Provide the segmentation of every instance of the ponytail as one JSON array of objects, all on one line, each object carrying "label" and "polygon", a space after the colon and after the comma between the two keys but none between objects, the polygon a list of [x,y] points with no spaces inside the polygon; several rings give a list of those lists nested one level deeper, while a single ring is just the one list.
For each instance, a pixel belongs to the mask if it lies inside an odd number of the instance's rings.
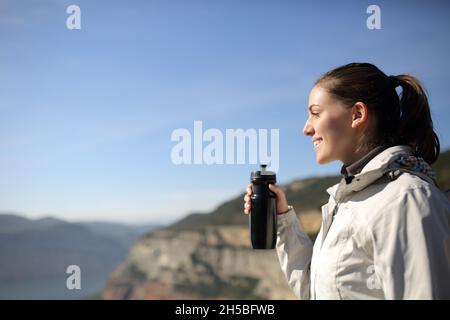
[{"label": "ponytail", "polygon": [[439,139],[433,129],[433,125],[427,95],[418,79],[410,75],[399,75],[395,77],[402,89],[400,96],[400,107],[401,113],[399,131],[399,139],[412,148],[414,154],[423,158],[427,163],[432,164],[437,160],[440,152],[440,144]]}]

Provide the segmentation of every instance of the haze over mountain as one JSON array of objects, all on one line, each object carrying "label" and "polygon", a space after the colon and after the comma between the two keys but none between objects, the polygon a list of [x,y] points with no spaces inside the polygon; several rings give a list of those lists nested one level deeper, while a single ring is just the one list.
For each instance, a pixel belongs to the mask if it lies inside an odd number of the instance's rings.
[{"label": "haze over mountain", "polygon": [[[138,237],[156,227],[155,225],[127,225],[105,222],[88,222],[72,223],[50,217],[36,220],[28,219],[18,215],[2,213],[0,219],[0,298],[60,298],[83,297],[101,290],[101,279],[105,279],[107,274],[121,261],[125,258],[130,247]],[[81,268],[82,280],[82,290],[70,292],[66,289],[66,270],[68,265],[77,265]],[[33,288],[33,284],[39,284],[38,288]],[[94,283],[99,282],[96,289]]]}]

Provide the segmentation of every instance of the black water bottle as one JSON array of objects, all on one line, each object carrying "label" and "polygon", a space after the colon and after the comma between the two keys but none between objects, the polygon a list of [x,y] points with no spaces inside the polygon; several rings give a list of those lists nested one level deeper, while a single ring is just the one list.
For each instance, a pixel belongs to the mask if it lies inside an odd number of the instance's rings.
[{"label": "black water bottle", "polygon": [[266,165],[261,165],[261,169],[251,173],[251,180],[253,188],[253,193],[251,197],[252,206],[251,213],[249,216],[249,226],[251,242],[254,249],[274,249],[276,242],[277,221],[276,204],[276,195],[269,189],[268,184],[276,184],[276,174],[270,171],[266,171]]}]

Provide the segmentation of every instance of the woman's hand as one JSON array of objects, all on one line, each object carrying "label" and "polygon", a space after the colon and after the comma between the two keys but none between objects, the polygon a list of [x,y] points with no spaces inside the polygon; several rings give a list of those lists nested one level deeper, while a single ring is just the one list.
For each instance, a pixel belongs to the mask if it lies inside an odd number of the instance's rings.
[{"label": "woman's hand", "polygon": [[[288,209],[289,211],[287,200],[284,192],[279,186],[271,184],[269,184],[269,188],[276,196],[277,210],[277,214],[282,214],[287,213]],[[247,187],[245,196],[244,197],[244,213],[248,215],[251,211],[251,196],[253,193],[252,186],[251,182]]]}]

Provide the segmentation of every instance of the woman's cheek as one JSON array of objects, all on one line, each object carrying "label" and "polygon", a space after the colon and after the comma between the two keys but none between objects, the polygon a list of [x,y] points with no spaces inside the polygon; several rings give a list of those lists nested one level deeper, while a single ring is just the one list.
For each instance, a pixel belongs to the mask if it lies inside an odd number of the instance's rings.
[{"label": "woman's cheek", "polygon": [[343,126],[336,121],[333,121],[333,119],[327,119],[327,121],[324,121],[318,131],[317,136],[322,137],[324,141],[327,148],[331,148],[334,150],[339,149],[342,142],[342,138],[344,137],[343,130]]}]

